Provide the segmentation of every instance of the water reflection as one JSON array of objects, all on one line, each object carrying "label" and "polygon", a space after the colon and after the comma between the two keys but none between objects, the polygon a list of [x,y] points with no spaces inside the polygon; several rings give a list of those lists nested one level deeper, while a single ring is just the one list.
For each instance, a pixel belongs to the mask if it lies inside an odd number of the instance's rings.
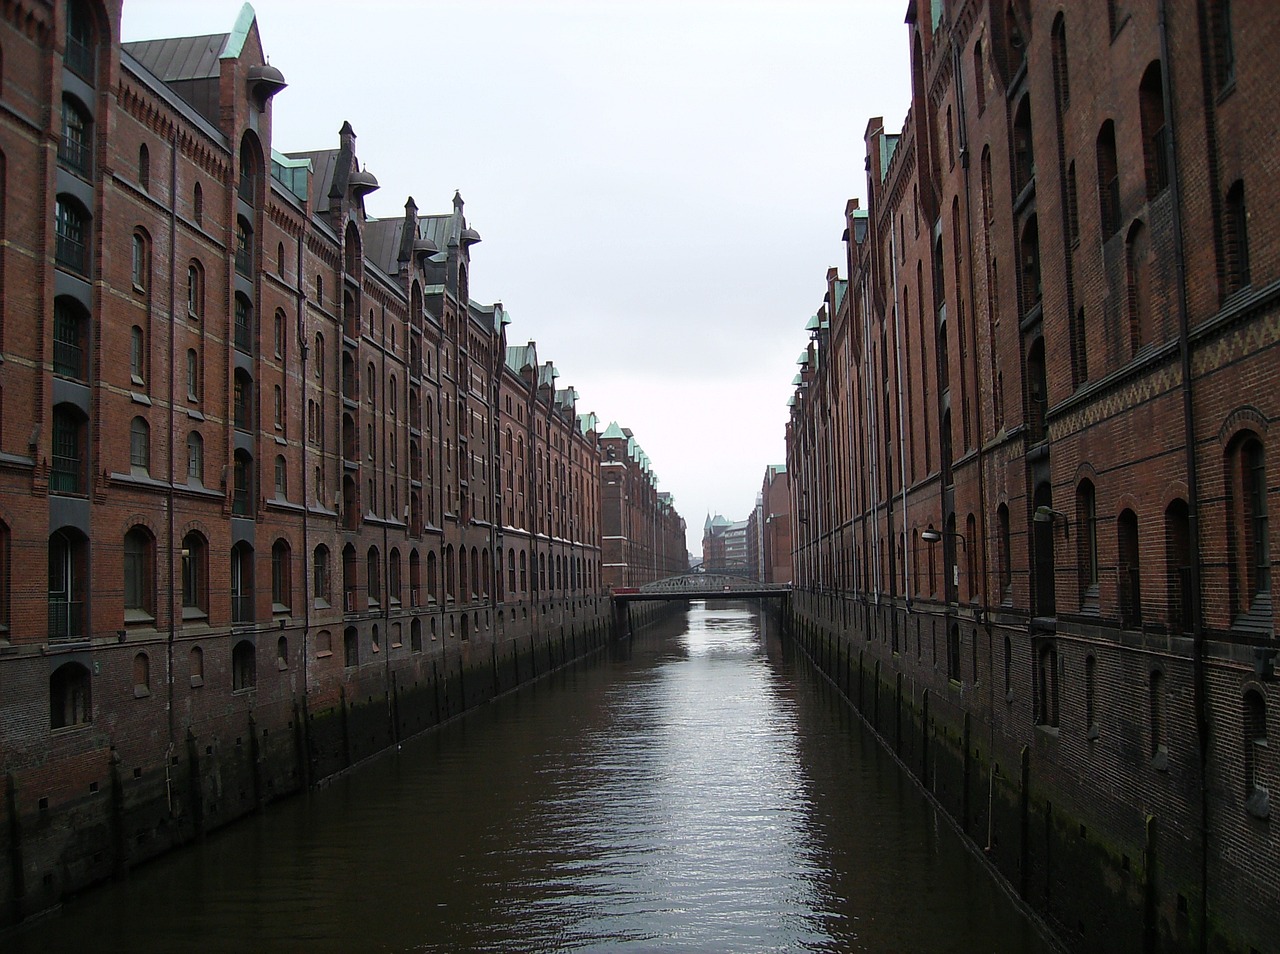
[{"label": "water reflection", "polygon": [[136,871],[130,881],[91,893],[43,923],[3,941],[14,952],[64,950],[91,945],[98,951],[615,951],[1040,951],[1046,949],[824,681],[762,634],[756,613],[745,604],[697,604],[676,623],[638,635],[620,652],[559,674],[492,704],[309,796],[285,803],[191,850]]}]

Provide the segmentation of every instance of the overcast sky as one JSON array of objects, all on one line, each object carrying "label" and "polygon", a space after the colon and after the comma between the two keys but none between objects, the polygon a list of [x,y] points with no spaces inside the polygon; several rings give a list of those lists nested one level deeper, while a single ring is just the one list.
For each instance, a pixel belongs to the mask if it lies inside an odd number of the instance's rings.
[{"label": "overcast sky", "polygon": [[[284,152],[337,147],[337,131],[346,119],[358,133],[357,154],[382,187],[365,201],[370,216],[399,217],[410,194],[422,213],[447,212],[456,188],[484,242],[472,251],[471,292],[478,301],[501,301],[511,314],[508,342],[537,341],[539,360],[555,362],[562,386],[579,390],[578,409],[631,428],[689,526],[689,548],[698,555],[706,513],[746,519],[768,464],[785,462],[784,431],[796,358],[807,342],[804,325],[821,304],[828,266],[842,267],[843,208],[848,197],[865,198],[863,133],[874,115],[899,130],[910,100],[905,0],[265,0],[254,2],[265,51],[290,84],[274,101],[274,149]],[[241,8],[240,0],[124,0],[124,40],[229,32]]]}]

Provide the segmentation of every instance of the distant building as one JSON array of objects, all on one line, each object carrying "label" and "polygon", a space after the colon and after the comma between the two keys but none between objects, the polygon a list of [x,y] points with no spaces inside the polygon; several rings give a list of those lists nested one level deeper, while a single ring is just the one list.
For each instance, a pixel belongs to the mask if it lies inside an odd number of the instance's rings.
[{"label": "distant building", "polygon": [[685,544],[686,524],[676,509],[671,494],[657,491],[657,478],[650,466],[649,458],[641,448],[630,429],[622,428],[614,421],[599,437],[601,485],[600,500],[602,535],[602,580],[606,586],[637,586],[683,572],[688,568]]}]

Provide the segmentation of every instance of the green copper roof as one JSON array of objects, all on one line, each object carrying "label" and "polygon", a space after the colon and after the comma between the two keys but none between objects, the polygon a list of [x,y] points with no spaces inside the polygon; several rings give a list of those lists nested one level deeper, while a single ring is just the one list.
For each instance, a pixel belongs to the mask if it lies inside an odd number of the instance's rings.
[{"label": "green copper roof", "polygon": [[802,382],[801,375],[798,373],[793,376],[792,382],[791,382],[793,386],[799,386]]},{"label": "green copper roof", "polygon": [[880,139],[881,177],[883,183],[900,139],[900,135],[883,134]]},{"label": "green copper roof", "polygon": [[246,2],[242,7],[235,24],[227,39],[226,45],[219,58],[228,59],[234,59],[239,57],[242,51],[249,32],[256,18],[256,15],[251,3]]},{"label": "green copper roof", "polygon": [[818,330],[821,326],[821,322],[819,316],[816,314],[811,316],[805,326],[805,331],[811,331]]},{"label": "green copper roof", "polygon": [[807,349],[802,351],[796,361],[796,364],[803,366],[807,365],[810,359]]},{"label": "green copper roof", "polygon": [[612,421],[609,425],[605,432],[601,435],[602,439],[626,439],[626,436],[616,421]]}]

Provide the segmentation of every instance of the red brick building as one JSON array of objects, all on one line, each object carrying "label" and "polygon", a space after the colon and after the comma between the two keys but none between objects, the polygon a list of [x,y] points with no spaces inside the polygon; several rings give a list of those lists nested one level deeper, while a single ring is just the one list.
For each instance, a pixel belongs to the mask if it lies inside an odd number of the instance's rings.
[{"label": "red brick building", "polygon": [[747,541],[748,547],[748,562],[759,580],[768,583],[792,583],[791,563],[792,545],[790,518],[790,492],[785,465],[771,465],[766,468],[761,491],[748,521]]},{"label": "red brick building", "polygon": [[[0,813],[0,893],[7,922],[54,904],[62,895],[334,772],[601,642],[610,620],[601,561],[599,444],[596,425],[530,345],[507,347],[505,309],[473,301],[468,279],[479,234],[467,221],[461,196],[442,214],[371,218],[363,201],[377,186],[346,122],[328,148],[285,156],[272,148],[273,99],[287,84],[266,61],[250,6],[228,34],[119,44],[120,0],[32,1],[8,5],[0,24],[0,230],[0,761],[6,790]],[[675,511],[646,503],[664,542]]]},{"label": "red brick building", "polygon": [[621,428],[615,421],[599,436],[602,579],[606,587],[633,587],[681,573],[689,569],[685,542],[686,524],[676,509],[671,494],[657,491],[657,479],[644,452],[629,429]]},{"label": "red brick building", "polygon": [[996,866],[1075,950],[1273,950],[1277,839],[1268,804],[1280,768],[1267,742],[1275,716],[1275,623],[1270,576],[1278,453],[1269,424],[1280,413],[1279,246],[1270,233],[1280,181],[1267,89],[1276,83],[1280,9],[1259,0],[1099,0],[1083,3],[915,0],[906,5],[913,104],[899,133],[873,118],[865,130],[868,208],[845,208],[846,276],[832,269],[803,360],[787,434],[795,529],[796,616],[804,638],[836,679]]}]

